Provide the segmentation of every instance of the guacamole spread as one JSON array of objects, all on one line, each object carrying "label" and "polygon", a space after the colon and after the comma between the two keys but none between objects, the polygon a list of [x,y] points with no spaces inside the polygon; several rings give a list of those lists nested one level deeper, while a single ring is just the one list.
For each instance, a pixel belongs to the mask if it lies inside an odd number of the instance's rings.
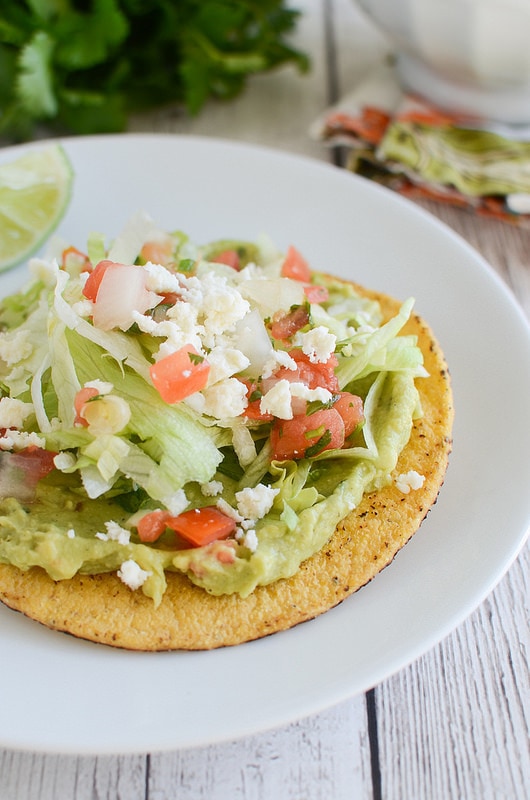
[{"label": "guacamole spread", "polygon": [[358,293],[354,286],[312,270],[294,246],[282,253],[266,237],[252,243],[227,240],[197,247],[184,234],[161,231],[147,215],[138,215],[108,247],[101,235],[91,235],[85,252],[58,242],[49,258],[30,261],[30,284],[1,303],[0,319],[0,562],[25,570],[38,565],[54,580],[113,572],[131,589],[161,602],[168,572],[180,572],[212,595],[248,595],[256,588],[295,574],[302,563],[326,544],[336,527],[369,492],[387,485],[420,410],[415,380],[427,376],[415,336],[399,334],[412,313],[412,300],[406,301],[393,318],[383,323],[378,303]]}]

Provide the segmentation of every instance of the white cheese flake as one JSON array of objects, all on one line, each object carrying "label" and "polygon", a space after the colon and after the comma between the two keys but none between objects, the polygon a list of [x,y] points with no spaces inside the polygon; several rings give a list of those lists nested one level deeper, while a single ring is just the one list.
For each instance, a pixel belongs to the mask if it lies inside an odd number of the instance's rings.
[{"label": "white cheese flake", "polygon": [[212,481],[205,483],[200,486],[201,492],[204,496],[209,497],[213,497],[222,494],[224,488],[221,481]]},{"label": "white cheese flake", "polygon": [[28,330],[16,331],[7,331],[0,333],[0,357],[9,367],[18,362],[30,357],[33,352],[33,345],[30,340],[30,333]]},{"label": "white cheese flake", "polygon": [[204,404],[203,413],[218,419],[224,419],[241,415],[248,405],[247,392],[247,387],[240,381],[236,378],[229,378],[203,390]]},{"label": "white cheese flake", "polygon": [[114,521],[111,520],[104,523],[108,533],[97,532],[95,536],[102,541],[117,541],[119,544],[124,545],[129,544],[131,532],[127,530]]},{"label": "white cheese flake", "polygon": [[281,350],[277,350],[272,352],[271,356],[264,363],[262,371],[262,378],[268,378],[278,369],[282,367],[291,370],[296,370],[298,365],[296,361],[285,351]]},{"label": "white cheese flake", "polygon": [[246,533],[243,539],[244,546],[247,547],[253,554],[257,550],[258,544],[258,538],[255,530],[250,528]]},{"label": "white cheese flake", "polygon": [[44,438],[33,432],[28,432],[16,430],[7,430],[4,436],[0,438],[0,449],[5,450],[13,450],[17,451],[22,450],[30,446],[34,446],[45,449],[46,443]]},{"label": "white cheese flake", "polygon": [[294,397],[306,400],[309,402],[316,401],[326,403],[330,401],[332,397],[332,393],[328,390],[322,387],[316,387],[315,389],[311,389],[305,384],[301,382],[292,382],[290,385],[291,396]]},{"label": "white cheese flake", "polygon": [[210,367],[208,379],[208,385],[210,386],[228,378],[246,369],[249,365],[250,361],[240,350],[231,347],[215,346],[208,354],[207,360]]},{"label": "white cheese flake", "polygon": [[426,478],[415,470],[411,470],[406,473],[401,474],[396,477],[395,482],[396,486],[402,493],[407,494],[412,490],[420,489],[423,485]]},{"label": "white cheese flake", "polygon": [[261,483],[254,487],[246,487],[235,494],[238,512],[243,519],[256,520],[263,518],[270,510],[274,502],[275,497],[279,493],[279,489],[268,486]]},{"label": "white cheese flake", "polygon": [[188,499],[185,493],[184,489],[179,489],[171,495],[163,499],[164,504],[170,513],[174,516],[176,516],[184,511],[187,507],[189,503]]},{"label": "white cheese flake", "polygon": [[227,501],[220,497],[217,501],[216,505],[219,510],[227,516],[234,520],[235,522],[240,523],[243,521],[243,517],[239,514],[237,510],[232,507]]},{"label": "white cheese flake", "polygon": [[0,398],[0,428],[22,428],[24,422],[34,411],[34,407],[32,403],[27,403],[14,398],[6,397]]},{"label": "white cheese flake", "polygon": [[336,336],[329,331],[325,326],[318,326],[306,332],[298,332],[294,339],[294,344],[300,346],[304,354],[307,355],[312,363],[327,362],[335,350],[336,344]]},{"label": "white cheese flake", "polygon": [[122,563],[120,569],[116,572],[122,582],[134,591],[141,587],[152,573],[149,571],[143,570],[133,559],[129,559]]},{"label": "white cheese flake", "polygon": [[261,414],[271,414],[276,417],[282,419],[293,419],[293,414],[291,400],[290,382],[286,379],[281,379],[264,394],[260,400],[260,410]]}]

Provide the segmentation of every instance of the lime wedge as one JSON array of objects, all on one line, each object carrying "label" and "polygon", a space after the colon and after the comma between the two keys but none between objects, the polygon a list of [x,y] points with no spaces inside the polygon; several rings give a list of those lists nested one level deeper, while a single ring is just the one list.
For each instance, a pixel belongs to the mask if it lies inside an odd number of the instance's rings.
[{"label": "lime wedge", "polygon": [[60,145],[52,145],[41,149],[31,150],[14,161],[0,165],[0,271],[7,270],[30,256],[54,230],[63,216],[70,198],[73,179],[73,171],[65,152]]}]

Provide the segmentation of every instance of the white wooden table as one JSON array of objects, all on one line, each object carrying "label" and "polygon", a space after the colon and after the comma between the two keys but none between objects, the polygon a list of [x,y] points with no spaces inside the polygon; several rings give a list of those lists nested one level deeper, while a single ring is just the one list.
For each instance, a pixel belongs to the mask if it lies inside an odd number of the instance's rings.
[{"label": "white wooden table", "polygon": [[[373,690],[318,715],[283,728],[230,743],[164,754],[106,757],[46,755],[0,750],[0,800],[100,800],[114,798],[125,800],[318,800],[378,800],[489,800],[530,798],[530,694],[529,675],[530,643],[528,576],[530,572],[530,548],[528,544],[499,585],[471,617],[433,650]],[[199,134],[258,143],[325,160],[332,156],[308,135],[309,124],[355,82],[386,46],[349,0],[308,0],[292,4],[304,10],[295,41],[312,56],[312,72],[304,78],[291,69],[253,79],[244,95],[228,105],[212,104],[193,121],[174,108],[131,120],[130,130]],[[431,204],[427,208],[466,238],[497,270],[530,315],[530,233],[460,211]]]}]

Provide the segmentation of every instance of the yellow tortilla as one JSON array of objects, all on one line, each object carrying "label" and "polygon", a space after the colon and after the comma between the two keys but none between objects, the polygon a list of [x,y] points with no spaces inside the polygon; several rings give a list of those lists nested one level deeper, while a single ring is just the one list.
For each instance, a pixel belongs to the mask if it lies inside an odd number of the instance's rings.
[{"label": "yellow tortilla", "polygon": [[[418,529],[436,500],[444,479],[452,442],[453,407],[449,373],[442,351],[426,323],[415,315],[401,332],[416,334],[430,378],[417,380],[423,411],[423,417],[415,422],[410,440],[399,459],[395,475],[413,470],[424,476],[423,486],[404,495],[392,482],[382,490],[366,495],[360,505],[343,520],[325,547],[302,564],[294,576],[257,589],[245,599],[237,595],[213,596],[193,584],[183,574],[167,573],[168,588],[158,609],[141,591],[132,592],[115,574],[78,575],[71,579],[55,582],[39,567],[24,572],[10,565],[0,565],[0,601],[51,628],[91,641],[134,650],[202,650],[238,644],[290,628],[329,610],[368,582],[388,564]],[[400,304],[392,298],[356,287],[362,293],[379,301],[385,319],[395,314]]]}]

